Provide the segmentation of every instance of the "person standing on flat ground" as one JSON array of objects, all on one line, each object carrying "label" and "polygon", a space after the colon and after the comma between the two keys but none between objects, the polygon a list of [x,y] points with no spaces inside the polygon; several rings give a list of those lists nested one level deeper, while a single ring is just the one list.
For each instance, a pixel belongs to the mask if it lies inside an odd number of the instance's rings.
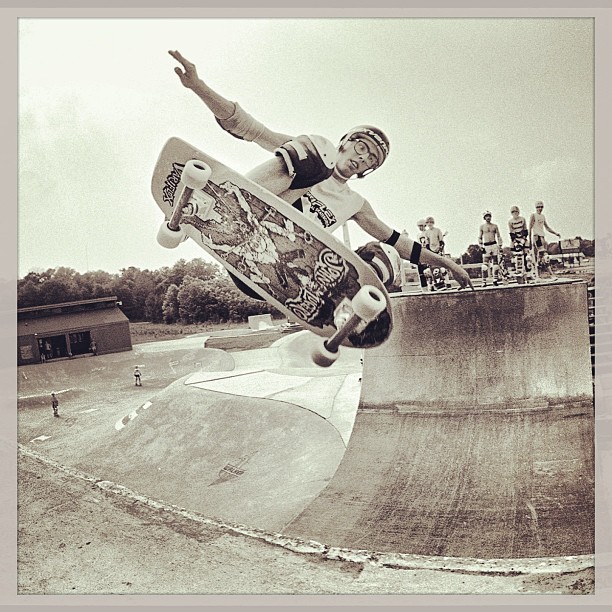
[{"label": "person standing on flat ground", "polygon": [[52,398],[51,403],[54,417],[59,417],[59,402],[54,392],[51,395]]}]

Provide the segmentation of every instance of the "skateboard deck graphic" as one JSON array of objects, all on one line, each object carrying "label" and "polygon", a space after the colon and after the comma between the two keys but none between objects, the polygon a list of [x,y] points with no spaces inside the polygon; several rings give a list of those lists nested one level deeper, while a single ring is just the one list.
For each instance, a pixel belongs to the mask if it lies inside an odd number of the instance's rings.
[{"label": "skateboard deck graphic", "polygon": [[[153,173],[152,193],[156,202],[164,214],[169,227],[177,208],[181,208],[180,224],[181,240],[190,237],[231,273],[291,319],[319,335],[328,338],[336,332],[334,319],[339,309],[350,308],[351,301],[364,286],[372,286],[383,293],[386,303],[384,310],[364,327],[359,327],[341,341],[345,345],[365,348],[381,344],[389,335],[392,324],[389,300],[384,287],[374,272],[354,253],[322,228],[312,223],[297,210],[270,192],[180,139],[172,137],[163,148]],[[191,164],[197,160],[212,171],[203,188],[185,189],[184,169]]]}]

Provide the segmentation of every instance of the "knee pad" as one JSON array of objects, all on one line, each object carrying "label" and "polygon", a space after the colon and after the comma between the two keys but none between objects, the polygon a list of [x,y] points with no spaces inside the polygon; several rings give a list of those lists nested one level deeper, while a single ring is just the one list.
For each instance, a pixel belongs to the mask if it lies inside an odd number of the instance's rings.
[{"label": "knee pad", "polygon": [[289,176],[293,178],[291,189],[309,188],[330,177],[334,169],[337,155],[337,149],[330,141],[320,136],[310,136],[302,135],[285,143],[274,151],[275,155],[282,157],[286,165]]},{"label": "knee pad", "polygon": [[484,263],[483,263],[481,267],[481,270],[483,274],[486,274],[488,271],[488,265]]},{"label": "knee pad", "polygon": [[355,252],[372,267],[387,289],[395,286],[396,280],[400,277],[402,261],[395,248],[384,243],[376,242],[370,242],[358,248]]}]

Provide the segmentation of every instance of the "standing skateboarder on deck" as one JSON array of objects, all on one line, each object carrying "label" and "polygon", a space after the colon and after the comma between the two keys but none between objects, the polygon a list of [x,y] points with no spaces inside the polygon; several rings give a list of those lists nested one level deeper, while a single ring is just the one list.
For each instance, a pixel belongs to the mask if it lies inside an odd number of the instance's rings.
[{"label": "standing skateboarder on deck", "polygon": [[[194,92],[212,112],[218,124],[234,137],[254,143],[273,153],[274,157],[251,171],[247,177],[281,197],[331,233],[351,218],[368,234],[376,239],[355,251],[371,265],[386,286],[391,288],[399,276],[402,258],[416,264],[447,266],[461,287],[473,287],[467,272],[454,262],[422,248],[419,244],[380,220],[367,200],[349,187],[348,179],[360,179],[381,166],[389,155],[389,142],[385,134],[375,126],[363,125],[352,129],[343,136],[337,148],[328,140],[320,136],[293,136],[272,131],[243,110],[239,104],[228,100],[212,89],[198,76],[195,65],[187,60],[177,51],[169,51],[170,55],[183,66],[174,69],[183,85]],[[234,277],[234,282],[245,292],[257,298],[250,290]]]},{"label": "standing skateboarder on deck", "polygon": [[483,214],[484,223],[480,226],[478,242],[483,254],[482,274],[483,286],[486,286],[490,271],[493,278],[493,285],[499,285],[499,270],[500,266],[499,262],[501,254],[502,238],[498,226],[491,222],[492,213],[486,210]]},{"label": "standing skateboarder on deck", "polygon": [[[523,269],[529,278],[534,279],[535,271],[533,270],[532,261],[530,255],[530,247],[528,241],[528,234],[527,223],[524,217],[520,215],[520,208],[515,205],[510,208],[511,216],[508,222],[508,226],[513,255],[515,259],[515,268]],[[518,259],[522,260],[522,264],[516,261]]]},{"label": "standing skateboarder on deck", "polygon": [[427,228],[426,230],[429,242],[429,249],[435,253],[442,254],[445,246],[444,241],[444,233],[437,227],[435,227],[435,220],[431,215],[425,219]]},{"label": "standing skateboarder on deck", "polygon": [[560,234],[554,230],[548,225],[545,217],[542,211],[544,206],[542,201],[537,201],[535,207],[537,211],[531,214],[529,225],[529,237],[530,243],[536,252],[536,269],[541,265],[547,268],[550,276],[552,277],[552,271],[550,267],[547,250],[547,243],[545,239],[545,229],[560,238]]}]

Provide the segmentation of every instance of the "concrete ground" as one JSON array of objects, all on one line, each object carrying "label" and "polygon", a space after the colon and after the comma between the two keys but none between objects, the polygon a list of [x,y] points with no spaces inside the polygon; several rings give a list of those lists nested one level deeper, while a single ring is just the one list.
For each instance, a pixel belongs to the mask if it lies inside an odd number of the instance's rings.
[{"label": "concrete ground", "polygon": [[[144,423],[143,406],[165,392],[177,380],[193,376],[194,372],[227,371],[237,361],[221,350],[204,349],[201,337],[136,345],[131,352],[19,368],[18,447],[18,591],[20,602],[53,603],[56,596],[93,596],[132,595],[131,603],[150,595],[197,595],[207,597],[249,595],[251,603],[315,603],[372,602],[372,596],[382,596],[382,603],[417,601],[408,596],[442,596],[444,602],[459,594],[462,605],[485,602],[482,595],[491,595],[494,602],[505,601],[497,596],[521,594],[521,603],[566,602],[562,595],[591,595],[594,591],[594,568],[588,567],[567,573],[542,566],[526,573],[484,572],[425,559],[399,569],[373,557],[343,555],[337,559],[327,550],[305,544],[299,547],[271,536],[269,532],[234,523],[155,496],[153,489],[144,494],[131,485],[105,477],[108,465],[122,461],[114,447],[123,422],[126,432],[140,421],[126,417],[137,413]],[[49,399],[52,390],[60,397],[60,418],[53,419]],[[135,388],[131,375],[134,365],[141,365],[144,386]],[[283,364],[273,360],[267,371],[281,372]],[[221,399],[226,395],[221,391],[202,390]],[[249,409],[248,398],[242,398],[245,411]],[[346,431],[338,430],[339,445]],[[287,367],[295,375],[295,362]],[[91,459],[98,453],[99,464]]]}]

